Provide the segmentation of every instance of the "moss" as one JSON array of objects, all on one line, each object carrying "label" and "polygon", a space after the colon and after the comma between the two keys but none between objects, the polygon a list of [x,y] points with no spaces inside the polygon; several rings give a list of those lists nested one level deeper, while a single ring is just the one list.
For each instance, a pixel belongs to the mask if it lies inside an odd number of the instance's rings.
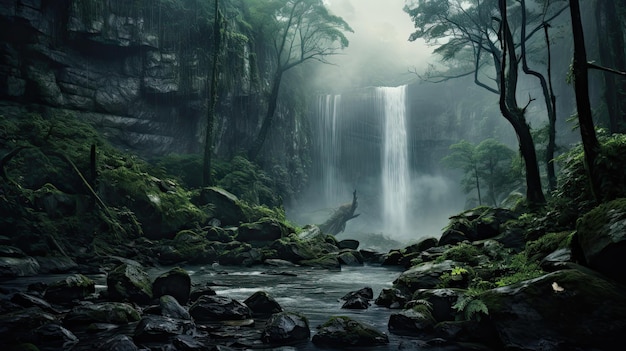
[{"label": "moss", "polygon": [[443,255],[438,258],[438,261],[441,262],[445,260],[452,260],[456,262],[465,263],[475,267],[479,262],[479,257],[482,253],[476,246],[466,243],[461,243],[454,246],[444,252]]},{"label": "moss", "polygon": [[539,261],[551,253],[560,248],[568,247],[568,240],[573,232],[569,232],[549,233],[536,240],[527,242],[526,244],[525,253],[529,261]]}]

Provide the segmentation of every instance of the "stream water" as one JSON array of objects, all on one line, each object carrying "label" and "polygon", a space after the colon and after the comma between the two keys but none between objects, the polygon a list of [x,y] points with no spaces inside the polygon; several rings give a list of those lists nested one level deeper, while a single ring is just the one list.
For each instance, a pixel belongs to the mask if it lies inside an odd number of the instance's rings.
[{"label": "stream water", "polygon": [[[347,316],[370,325],[388,334],[390,343],[384,346],[365,348],[369,350],[385,350],[416,349],[414,345],[416,339],[405,336],[400,336],[389,333],[387,327],[390,314],[398,311],[377,306],[373,303],[367,310],[358,310],[342,309],[342,297],[349,292],[366,287],[372,287],[375,299],[383,288],[391,287],[393,281],[401,273],[400,269],[373,265],[364,266],[347,266],[338,271],[333,271],[303,267],[294,267],[278,268],[262,266],[249,268],[221,266],[184,266],[191,276],[193,285],[210,285],[218,294],[233,298],[241,302],[259,290],[265,291],[277,300],[284,310],[302,313],[308,318],[313,336],[316,331],[316,327],[326,321],[332,316]],[[50,283],[64,278],[64,275],[46,275],[48,276],[23,278],[3,282],[3,287],[21,290],[31,283],[36,282]],[[322,350],[309,342],[298,346],[277,348],[274,350]],[[105,275],[89,276],[96,281],[97,291],[106,289]],[[169,266],[149,270],[152,279],[168,270]],[[87,350],[94,340],[86,343],[82,340],[73,350]],[[116,333],[132,334],[132,329],[130,324],[127,328],[116,329]],[[78,335],[80,340],[87,335]],[[436,351],[438,348],[428,348]]]}]

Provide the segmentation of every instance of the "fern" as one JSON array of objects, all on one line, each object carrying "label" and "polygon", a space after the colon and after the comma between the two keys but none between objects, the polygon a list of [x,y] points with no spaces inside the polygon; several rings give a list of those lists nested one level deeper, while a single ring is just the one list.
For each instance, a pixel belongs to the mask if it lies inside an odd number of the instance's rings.
[{"label": "fern", "polygon": [[464,320],[473,320],[480,321],[482,315],[488,315],[489,313],[488,308],[483,301],[476,297],[472,296],[464,295],[466,296],[459,296],[456,303],[451,307],[459,313],[459,316],[457,316],[457,320],[461,319],[460,317],[462,316]]}]

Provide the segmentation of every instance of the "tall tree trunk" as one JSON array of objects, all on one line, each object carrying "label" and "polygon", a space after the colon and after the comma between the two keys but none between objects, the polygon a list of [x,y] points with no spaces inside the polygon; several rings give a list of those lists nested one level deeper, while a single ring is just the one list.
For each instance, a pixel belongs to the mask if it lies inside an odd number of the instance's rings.
[{"label": "tall tree trunk", "polygon": [[530,206],[543,206],[546,201],[542,189],[540,176],[536,152],[529,125],[526,122],[524,114],[525,110],[518,107],[516,96],[518,77],[518,65],[513,38],[508,23],[506,5],[506,0],[499,0],[500,12],[502,16],[501,31],[500,35],[503,48],[502,52],[500,82],[500,99],[499,104],[502,115],[506,118],[513,127],[517,135],[520,151],[525,163],[526,187],[526,197]]},{"label": "tall tree trunk", "polygon": [[[596,21],[599,35],[598,35],[600,63],[605,67],[611,67],[621,71],[626,70],[626,60],[624,57],[624,35],[618,15],[618,9],[614,1],[600,1],[596,10]],[[619,133],[626,130],[626,79],[613,73],[605,71],[603,75],[605,83],[605,89],[604,94],[606,102],[609,121],[609,128],[612,133]]]},{"label": "tall tree trunk", "polygon": [[[527,74],[534,76],[539,80],[542,90],[544,101],[548,116],[548,143],[546,149],[545,158],[546,170],[548,181],[548,190],[551,191],[556,188],[556,176],[553,159],[556,146],[555,138],[556,136],[556,98],[550,87],[553,85],[549,83],[545,76],[537,71],[530,69],[527,62],[526,39],[526,0],[521,0],[522,11],[521,38],[521,54],[523,71]],[[548,24],[544,22],[544,32],[548,53],[548,72],[550,72],[550,49],[548,31]]]},{"label": "tall tree trunk", "polygon": [[569,0],[574,44],[573,72],[576,101],[580,133],[585,155],[585,162],[593,195],[598,202],[602,200],[601,189],[601,178],[596,168],[596,163],[600,150],[600,146],[595,132],[589,97],[588,76],[588,65],[581,18],[579,0]]},{"label": "tall tree trunk", "polygon": [[215,0],[215,14],[213,33],[213,57],[211,73],[211,82],[210,86],[207,110],[207,121],[204,145],[202,183],[203,187],[212,186],[212,181],[211,175],[212,167],[213,139],[213,133],[215,116],[215,107],[217,99],[219,54],[221,50],[221,16],[219,10],[219,0]]},{"label": "tall tree trunk", "polygon": [[267,111],[260,130],[250,149],[248,151],[248,158],[252,161],[256,160],[264,144],[269,132],[274,116],[277,105],[277,103],[283,71],[279,69],[275,75],[272,84],[272,89],[269,98]]}]

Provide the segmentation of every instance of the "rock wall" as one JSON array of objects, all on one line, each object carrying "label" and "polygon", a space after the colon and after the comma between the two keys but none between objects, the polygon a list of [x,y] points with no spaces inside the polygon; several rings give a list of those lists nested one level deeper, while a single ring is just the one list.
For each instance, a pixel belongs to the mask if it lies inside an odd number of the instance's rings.
[{"label": "rock wall", "polygon": [[[210,64],[211,37],[206,18],[200,18],[194,9],[185,9],[185,13],[175,13],[167,7],[175,2],[104,0],[0,0],[0,19],[3,28],[0,32],[0,115],[18,115],[26,109],[36,109],[44,114],[69,111],[92,123],[116,146],[147,158],[172,153],[199,153],[204,136],[206,113],[206,85]],[[253,52],[249,44],[227,50],[225,61],[229,71],[222,72],[216,123],[216,153],[226,159],[247,148],[257,131],[264,108],[264,78],[269,75],[271,61],[262,52]],[[284,106],[278,109],[277,124],[284,122],[280,129],[271,135],[265,153],[266,158],[271,158],[286,170],[294,157],[299,158],[305,153],[306,142],[296,129],[307,130],[298,125],[297,112]],[[249,59],[254,53],[257,83],[253,84],[253,69]]]}]

